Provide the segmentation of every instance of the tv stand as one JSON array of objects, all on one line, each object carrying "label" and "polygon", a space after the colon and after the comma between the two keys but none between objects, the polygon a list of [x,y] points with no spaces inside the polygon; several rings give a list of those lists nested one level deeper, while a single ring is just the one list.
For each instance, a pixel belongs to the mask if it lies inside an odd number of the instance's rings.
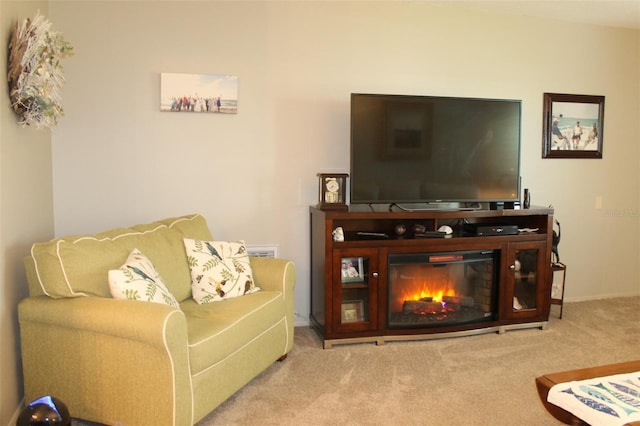
[{"label": "tv stand", "polygon": [[[553,208],[535,208],[518,210],[396,211],[323,211],[311,206],[310,210],[311,230],[311,324],[320,336],[326,349],[340,343],[375,342],[380,345],[387,341],[429,339],[492,332],[502,333],[511,329],[547,327],[551,301],[550,285]],[[391,259],[398,256],[419,257],[448,257],[467,252],[482,253],[491,252],[494,260],[491,273],[495,280],[490,303],[496,306],[487,317],[478,321],[432,326],[422,325],[399,328],[393,324],[390,297],[392,277]],[[484,225],[515,225],[523,231],[515,235],[477,236],[465,233],[464,223]],[[426,231],[433,231],[444,225],[450,226],[454,232],[446,238],[418,238],[411,233],[415,225],[423,225]],[[332,232],[339,227],[343,228],[344,241],[333,241]],[[351,275],[344,275],[345,263],[356,271]],[[397,225],[403,225],[407,232],[399,236],[396,231]],[[432,306],[431,301],[418,301],[417,306]],[[359,234],[368,233],[363,239]]]}]

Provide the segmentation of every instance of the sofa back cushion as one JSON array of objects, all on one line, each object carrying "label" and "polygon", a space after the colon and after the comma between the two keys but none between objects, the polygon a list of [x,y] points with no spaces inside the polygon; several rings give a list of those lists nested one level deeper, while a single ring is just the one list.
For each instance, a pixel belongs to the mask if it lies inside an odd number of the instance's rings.
[{"label": "sofa back cushion", "polygon": [[179,302],[191,297],[191,277],[183,242],[183,238],[212,239],[211,233],[203,216],[195,214],[175,218],[171,218],[143,225],[115,229],[91,235],[80,235],[64,237],[43,243],[37,243],[32,246],[31,255],[25,262],[30,295],[47,295],[53,298],[88,296],[111,297],[108,281],[108,271],[120,267],[135,247],[142,252],[151,260],[170,291]]}]

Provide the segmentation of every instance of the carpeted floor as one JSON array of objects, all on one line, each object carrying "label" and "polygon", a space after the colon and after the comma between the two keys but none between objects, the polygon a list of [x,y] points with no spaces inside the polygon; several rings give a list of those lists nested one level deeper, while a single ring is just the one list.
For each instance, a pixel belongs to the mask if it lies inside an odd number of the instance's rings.
[{"label": "carpeted floor", "polygon": [[524,425],[541,426],[559,424],[544,409],[537,396],[534,379],[542,374],[631,360],[640,358],[640,296],[592,301],[565,303],[563,319],[558,319],[559,306],[553,306],[548,330],[530,329],[509,331],[504,335],[492,334],[416,342],[393,342],[378,346],[372,343],[337,346],[323,351],[319,337],[310,328],[296,328],[295,347],[284,362],[276,363],[200,422],[197,426],[232,425],[458,425]]}]

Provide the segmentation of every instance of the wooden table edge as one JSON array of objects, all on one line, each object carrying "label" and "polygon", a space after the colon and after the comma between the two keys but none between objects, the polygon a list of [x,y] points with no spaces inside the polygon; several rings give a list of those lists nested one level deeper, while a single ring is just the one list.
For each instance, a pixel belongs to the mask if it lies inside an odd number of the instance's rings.
[{"label": "wooden table edge", "polygon": [[[553,404],[547,402],[547,398],[549,391],[555,384],[573,381],[582,380],[619,374],[630,373],[636,371],[640,371],[640,360],[598,366],[543,375],[535,379],[537,389],[539,397],[545,408],[552,416],[563,423],[571,425],[587,425],[587,424],[569,412]],[[640,422],[634,422],[626,424],[630,426],[640,426]]]}]

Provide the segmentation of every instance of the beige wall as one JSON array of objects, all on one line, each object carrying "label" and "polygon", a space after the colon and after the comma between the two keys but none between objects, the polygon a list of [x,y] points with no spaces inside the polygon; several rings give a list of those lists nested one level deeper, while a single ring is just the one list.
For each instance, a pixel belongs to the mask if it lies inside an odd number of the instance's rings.
[{"label": "beige wall", "polygon": [[[34,241],[53,238],[53,198],[52,183],[51,138],[50,131],[19,127],[10,106],[6,83],[1,85],[0,132],[0,244],[2,251],[0,266],[0,339],[2,346],[0,353],[0,425],[9,424],[20,403],[23,393],[19,345],[19,333],[16,314],[18,301],[27,295],[26,281],[22,260],[28,253],[31,245]],[[8,46],[9,36],[15,23],[25,18],[34,16],[38,9],[46,16],[48,8],[48,2],[1,0],[0,5],[0,26],[2,30],[2,46]],[[0,75],[6,76],[7,50],[1,48],[2,56],[0,60]]]},{"label": "beige wall", "polygon": [[[280,254],[295,260],[298,270],[296,309],[303,321],[308,314],[309,292],[308,205],[316,203],[316,172],[349,170],[349,93],[364,92],[511,98],[523,99],[522,160],[523,186],[531,189],[533,205],[554,205],[562,226],[561,259],[569,265],[567,299],[574,300],[640,293],[639,276],[633,272],[639,256],[638,117],[640,113],[638,31],[602,27],[436,6],[419,2],[156,2],[83,2],[52,2],[51,14],[76,48],[76,56],[68,60],[65,96],[67,116],[53,135],[56,234],[91,231],[195,211],[206,214],[217,239],[246,239],[249,244],[279,244]],[[542,95],[546,92],[605,95],[604,160],[541,159]],[[231,116],[184,115],[159,112],[160,72],[232,74],[239,77],[239,114]],[[595,210],[595,197],[602,196],[603,209]]]}]

